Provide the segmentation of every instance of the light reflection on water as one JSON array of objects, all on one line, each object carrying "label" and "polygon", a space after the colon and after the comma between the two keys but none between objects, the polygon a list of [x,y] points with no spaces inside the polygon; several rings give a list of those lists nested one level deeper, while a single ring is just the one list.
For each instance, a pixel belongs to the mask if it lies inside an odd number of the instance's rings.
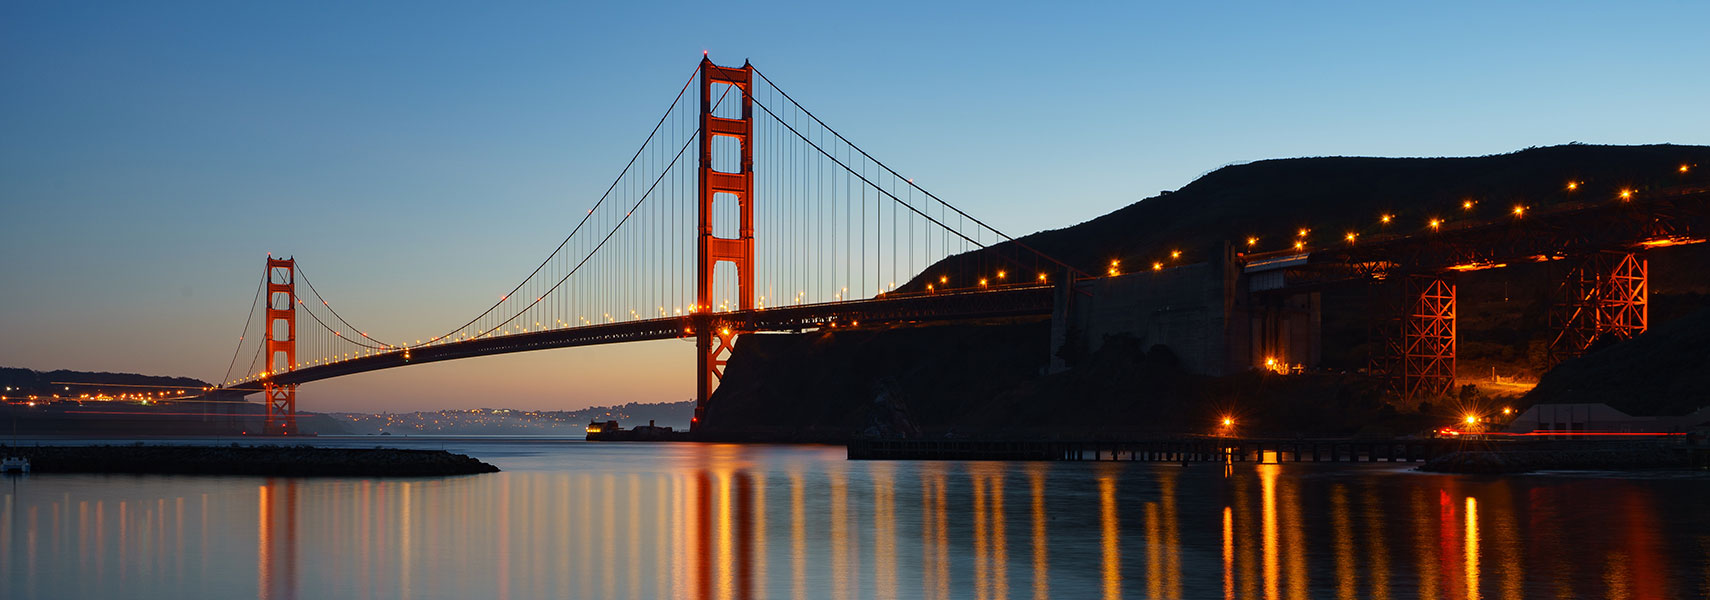
[{"label": "light reflection on water", "polygon": [[1686,597],[1710,595],[1710,522],[1701,509],[1710,478],[1634,478],[1552,475],[1494,478],[1424,475],[1373,465],[1154,465],[1138,463],[845,462],[841,448],[515,442],[433,442],[495,462],[507,472],[469,477],[392,479],[33,475],[0,481],[0,585],[6,598],[143,597],[368,598],[785,598],[1363,598]]}]

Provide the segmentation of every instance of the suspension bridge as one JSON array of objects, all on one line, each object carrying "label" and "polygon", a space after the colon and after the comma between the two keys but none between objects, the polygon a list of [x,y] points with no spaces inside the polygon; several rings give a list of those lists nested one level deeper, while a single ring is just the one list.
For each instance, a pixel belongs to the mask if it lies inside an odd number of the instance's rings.
[{"label": "suspension bridge", "polygon": [[381,339],[343,316],[313,285],[298,260],[270,256],[219,394],[265,394],[267,434],[295,433],[297,386],[319,380],[422,363],[534,350],[664,339],[693,339],[696,345],[696,428],[739,336],[752,333],[1008,318],[1051,318],[1054,369],[1068,347],[1123,333],[1172,348],[1190,371],[1213,375],[1317,362],[1318,290],[1334,285],[1367,284],[1384,294],[1372,366],[1400,395],[1442,394],[1455,386],[1456,274],[1529,262],[1571,262],[1561,285],[1552,351],[1566,359],[1602,339],[1632,337],[1648,328],[1648,250],[1702,242],[1710,235],[1710,187],[1676,186],[1541,207],[1516,204],[1510,214],[1448,223],[1434,217],[1420,229],[1388,231],[1396,215],[1382,214],[1374,232],[1316,244],[1303,228],[1289,246],[1265,252],[1253,237],[1230,236],[1221,254],[1192,262],[1176,251],[1140,270],[1122,269],[1117,258],[1098,276],[1027,245],[922,188],[833,129],[752,65],[722,68],[704,57],[619,174],[556,247],[496,301],[463,321],[413,341]]},{"label": "suspension bridge", "polygon": [[[915,184],[823,122],[751,65],[721,67],[704,58],[620,174],[552,252],[498,300],[466,321],[411,343],[378,338],[350,321],[316,290],[298,260],[271,256],[221,389],[228,392],[266,394],[266,434],[294,433],[297,386],[311,381],[408,365],[531,350],[690,337],[697,343],[697,410],[691,424],[698,424],[739,334],[1049,314],[1053,306],[1052,278],[1087,275],[1032,249]],[[978,282],[928,283],[907,292],[903,288],[917,273],[945,257],[987,248],[958,267],[987,275]]]}]

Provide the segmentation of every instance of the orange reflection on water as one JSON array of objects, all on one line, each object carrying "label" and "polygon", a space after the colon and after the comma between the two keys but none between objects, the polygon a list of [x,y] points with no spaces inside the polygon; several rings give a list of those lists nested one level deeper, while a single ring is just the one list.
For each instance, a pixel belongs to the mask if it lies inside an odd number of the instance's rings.
[{"label": "orange reflection on water", "polygon": [[1034,599],[1043,600],[1049,597],[1049,556],[1046,516],[1045,480],[1049,463],[1033,462],[1028,467],[1031,489]]},{"label": "orange reflection on water", "polygon": [[890,464],[874,465],[872,474],[873,484],[873,520],[875,579],[875,593],[878,598],[897,598],[895,510],[894,505],[894,483]]},{"label": "orange reflection on water", "polygon": [[1347,492],[1343,484],[1335,484],[1331,490],[1333,534],[1335,539],[1335,559],[1338,584],[1338,597],[1347,600],[1357,598],[1357,572],[1355,568],[1354,545],[1349,516]]},{"label": "orange reflection on water", "polygon": [[1233,516],[1232,507],[1225,506],[1223,512],[1223,528],[1222,547],[1224,596],[1226,600],[1232,600],[1235,596],[1234,565],[1234,539]]},{"label": "orange reflection on water", "polygon": [[1365,570],[1369,577],[1370,585],[1367,596],[1374,600],[1387,600],[1389,596],[1389,565],[1388,544],[1384,535],[1384,504],[1376,492],[1376,488],[1368,482],[1362,495],[1365,526],[1367,530],[1366,545],[1366,556],[1373,567]]},{"label": "orange reflection on water", "polygon": [[1159,507],[1157,502],[1146,502],[1144,519],[1147,544],[1147,572],[1148,598],[1161,598],[1165,596],[1163,568],[1165,547],[1161,534]]},{"label": "orange reflection on water", "polygon": [[854,591],[855,579],[851,577],[853,566],[850,557],[852,550],[852,540],[849,534],[849,518],[847,506],[848,501],[846,481],[841,471],[832,471],[829,475],[831,511],[830,517],[832,554],[832,597],[838,599],[848,598]]},{"label": "orange reflection on water", "polygon": [[789,474],[791,488],[792,582],[793,597],[798,598],[806,597],[806,547],[803,479],[800,470],[792,470]]},{"label": "orange reflection on water", "polygon": [[1479,533],[1477,504],[1474,497],[1468,496],[1465,500],[1465,530],[1464,537],[1465,575],[1466,597],[1470,600],[1476,600],[1480,599],[1479,586]]},{"label": "orange reflection on water", "polygon": [[1265,599],[1275,600],[1281,596],[1279,580],[1280,570],[1278,553],[1279,549],[1276,483],[1279,467],[1273,463],[1257,466],[1261,487],[1263,575]]},{"label": "orange reflection on water", "polygon": [[1098,477],[1100,500],[1101,541],[1103,556],[1102,568],[1103,596],[1108,600],[1122,598],[1121,583],[1120,529],[1116,491],[1116,480],[1113,473]]}]

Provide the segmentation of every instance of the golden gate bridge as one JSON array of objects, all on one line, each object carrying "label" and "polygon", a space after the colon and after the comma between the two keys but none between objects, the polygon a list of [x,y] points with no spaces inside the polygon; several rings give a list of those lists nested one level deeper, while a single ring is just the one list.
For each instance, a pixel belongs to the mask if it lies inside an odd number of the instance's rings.
[{"label": "golden gate bridge", "polygon": [[[1099,281],[1128,277],[1115,260],[1100,278],[1027,245],[920,187],[831,128],[752,65],[725,68],[703,59],[621,172],[563,240],[520,281],[473,317],[418,340],[382,339],[351,322],[314,288],[298,260],[270,256],[219,393],[266,395],[266,434],[295,434],[297,386],[329,378],[422,363],[524,351],[649,340],[694,339],[697,349],[695,427],[700,421],[738,336],[748,333],[1023,317],[1069,318],[1077,299],[1100,294]],[[1454,273],[1520,262],[1572,259],[1576,265],[1562,289],[1555,349],[1569,357],[1605,337],[1631,337],[1647,328],[1646,249],[1705,241],[1708,189],[1678,187],[1538,210],[1517,205],[1510,216],[1447,226],[1435,218],[1424,230],[1362,236],[1352,231],[1337,243],[1310,245],[1303,229],[1291,247],[1260,253],[1254,237],[1224,253],[1225,296],[1239,295],[1254,324],[1238,334],[1212,331],[1239,368],[1262,367],[1288,345],[1277,330],[1288,298],[1328,285],[1378,281],[1393,293],[1387,324],[1375,333],[1385,341],[1372,366],[1403,394],[1440,393],[1453,387],[1456,338]]]}]

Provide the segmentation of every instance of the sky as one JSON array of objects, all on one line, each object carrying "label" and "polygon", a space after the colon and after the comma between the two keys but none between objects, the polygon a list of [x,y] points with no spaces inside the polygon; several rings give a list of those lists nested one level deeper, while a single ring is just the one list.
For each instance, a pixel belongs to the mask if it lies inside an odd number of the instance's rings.
[{"label": "sky", "polygon": [[[296,256],[342,313],[393,340],[433,335],[483,309],[537,264],[605,189],[706,51],[720,65],[751,61],[829,124],[927,189],[1012,234],[1069,226],[1187,183],[1228,163],[1297,156],[1469,156],[1572,142],[1710,144],[1708,2],[1354,2],[888,3],[338,3],[18,2],[0,5],[0,366],[145,373],[219,380],[227,369],[267,253]],[[298,394],[306,411],[399,411],[478,407],[549,409],[693,399],[693,344],[663,341],[524,353],[408,367],[308,384]]]}]

